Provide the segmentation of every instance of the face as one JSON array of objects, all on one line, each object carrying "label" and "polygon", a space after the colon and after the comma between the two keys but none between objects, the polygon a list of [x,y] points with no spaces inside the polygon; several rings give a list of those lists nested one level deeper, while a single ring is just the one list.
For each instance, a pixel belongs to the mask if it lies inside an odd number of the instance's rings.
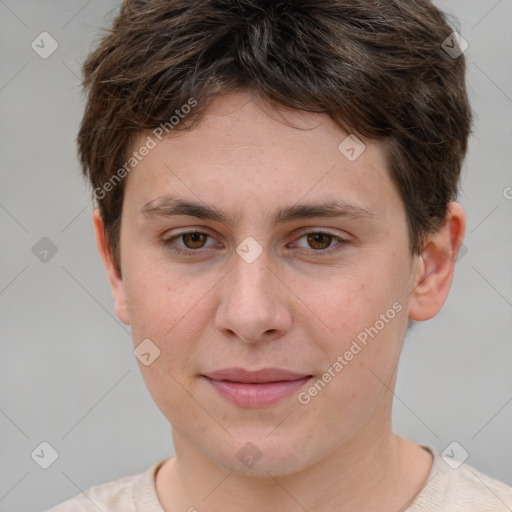
[{"label": "face", "polygon": [[[192,449],[223,467],[243,473],[283,475],[302,470],[356,442],[372,444],[389,422],[392,395],[387,386],[392,386],[407,325],[417,266],[409,251],[406,217],[403,204],[389,177],[381,147],[365,140],[365,149],[354,161],[352,152],[338,148],[348,136],[323,115],[278,111],[243,92],[217,98],[197,127],[190,131],[178,132],[156,144],[128,176],[125,191],[120,245],[122,276],[114,290],[119,317],[131,325],[135,347],[145,340],[146,364],[138,363],[155,403],[172,424],[176,450]],[[145,143],[146,133],[134,145],[134,150]]]}]

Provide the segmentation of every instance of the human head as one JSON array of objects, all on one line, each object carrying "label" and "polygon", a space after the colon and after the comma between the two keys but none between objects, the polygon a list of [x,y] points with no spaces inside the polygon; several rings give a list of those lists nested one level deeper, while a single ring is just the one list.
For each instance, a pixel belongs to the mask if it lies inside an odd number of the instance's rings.
[{"label": "human head", "polygon": [[[448,293],[454,262],[442,257],[445,244],[456,255],[463,231],[463,215],[449,200],[454,198],[469,126],[463,62],[446,55],[440,45],[451,31],[438,11],[427,2],[201,3],[125,3],[111,33],[85,64],[90,97],[79,136],[82,160],[98,194],[101,215],[94,215],[98,244],[108,272],[119,318],[131,325],[135,346],[149,338],[161,355],[142,372],[153,398],[173,426],[177,452],[187,446],[231,470],[237,443],[248,440],[266,455],[257,470],[287,474],[305,469],[356,437],[362,447],[370,432],[386,432],[397,363],[409,318],[423,320],[436,315]],[[212,395],[203,376],[222,367],[268,368],[271,364],[317,378],[327,372],[333,380],[313,402],[286,404],[295,415],[291,426],[280,406],[254,411],[232,409]],[[313,220],[272,226],[269,214],[306,198],[317,204],[326,197],[368,206],[369,215],[356,214],[341,223],[321,223],[344,230],[349,239],[341,253],[324,261],[283,249],[286,242],[293,242],[292,227],[314,226]],[[184,225],[168,215],[169,203],[160,198],[171,193],[217,208],[233,220],[230,224],[219,217],[201,224],[223,247],[216,246],[200,256],[178,256],[169,249],[171,229]],[[364,152],[351,162],[337,147],[351,133],[365,143]],[[250,235],[261,245],[263,253],[250,264],[234,251]],[[337,354],[354,354],[334,377]],[[364,347],[351,344],[365,332],[376,337]],[[126,169],[121,179],[103,187],[119,169]],[[134,151],[139,153],[130,170],[123,165]],[[298,450],[309,440],[307,451]]]}]

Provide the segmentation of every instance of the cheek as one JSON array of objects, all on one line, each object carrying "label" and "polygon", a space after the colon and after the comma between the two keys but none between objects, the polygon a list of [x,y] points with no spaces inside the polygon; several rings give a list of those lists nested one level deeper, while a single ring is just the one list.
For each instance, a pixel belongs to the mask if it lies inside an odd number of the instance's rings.
[{"label": "cheek", "polygon": [[[342,339],[347,341],[352,339],[379,320],[379,316],[391,308],[401,295],[392,280],[387,280],[382,277],[382,273],[373,272],[369,269],[363,269],[341,275],[320,288],[316,285],[303,291],[303,296],[310,298],[304,301],[323,323],[329,329],[333,339]],[[388,317],[396,316],[392,310]]]},{"label": "cheek", "polygon": [[160,264],[147,261],[138,261],[134,257],[131,261],[127,261],[124,288],[133,332],[140,336],[153,337],[163,341],[166,337],[166,333],[170,333],[175,328],[181,328],[190,322],[182,322],[181,320],[193,313],[194,305],[198,300],[196,297],[199,291],[192,280],[170,275],[168,269],[162,268]]},{"label": "cheek", "polygon": [[[363,383],[367,381],[370,387],[379,380],[371,373],[382,374],[384,379],[392,372],[399,356],[403,337],[407,324],[406,306],[402,287],[395,279],[383,276],[393,276],[389,266],[386,273],[371,270],[340,279],[325,289],[322,294],[313,295],[311,289],[308,293],[316,299],[310,308],[319,311],[322,321],[329,329],[324,329],[327,335],[321,335],[317,332],[310,332],[311,339],[316,340],[324,355],[322,362],[324,367],[320,371],[326,371],[337,361],[344,367],[341,371],[338,363],[338,372],[332,369],[337,376],[336,381],[345,380],[349,383],[348,389],[355,389],[352,383]],[[337,378],[343,374],[344,378]]]},{"label": "cheek", "polygon": [[195,357],[196,344],[194,342],[200,335],[202,317],[200,298],[189,280],[178,280],[169,278],[154,265],[149,265],[146,261],[146,265],[141,265],[136,268],[130,267],[127,272],[127,279],[125,287],[130,315],[133,341],[135,347],[144,340],[149,339],[158,349],[158,356],[148,367],[139,361],[139,367],[147,387],[157,406],[165,417],[178,426],[184,417],[189,421],[193,420],[197,411],[190,406],[190,395],[186,390],[190,388],[188,367]]},{"label": "cheek", "polygon": [[404,310],[396,314],[395,310],[389,308],[382,311],[391,311],[387,323],[379,319],[363,328],[345,323],[346,329],[345,334],[340,335],[336,342],[325,348],[325,352],[329,354],[328,362],[323,365],[309,388],[305,390],[301,403],[308,401],[311,413],[330,417],[332,421],[341,425],[352,426],[364,423],[373,413],[376,407],[385,407],[393,397],[389,390],[393,386],[392,381],[396,372],[396,366],[400,355],[401,343],[401,326],[403,322]]},{"label": "cheek", "polygon": [[154,343],[160,352],[154,364],[161,370],[157,373],[150,367],[139,365],[146,383],[157,401],[159,395],[166,396],[166,401],[179,401],[181,390],[175,379],[186,386],[190,383],[185,381],[197,369],[193,366],[199,358],[197,341],[201,338],[205,325],[213,313],[207,309],[209,302],[204,298],[208,291],[214,284],[205,279],[199,280],[193,276],[178,276],[175,272],[171,276],[168,268],[160,268],[159,263],[149,264],[146,260],[145,264],[127,267],[125,290],[129,312],[134,346],[147,339]]}]

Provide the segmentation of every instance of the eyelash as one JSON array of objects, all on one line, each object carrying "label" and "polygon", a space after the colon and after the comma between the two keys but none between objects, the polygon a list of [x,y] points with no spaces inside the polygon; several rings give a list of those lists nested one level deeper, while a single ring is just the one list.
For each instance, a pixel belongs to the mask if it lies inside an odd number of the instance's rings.
[{"label": "eyelash", "polygon": [[[194,230],[189,231],[185,231],[171,237],[162,239],[161,244],[167,249],[175,253],[188,256],[196,255],[203,249],[201,248],[195,250],[191,249],[184,249],[177,247],[174,243],[174,241],[188,234],[203,234],[210,238],[214,238],[212,236],[205,232]],[[311,249],[311,255],[316,256],[325,256],[343,250],[344,245],[350,244],[350,241],[328,232],[312,230],[313,231],[302,232],[297,240],[298,240],[310,234],[321,234],[333,237],[333,240],[338,240],[339,243],[330,248],[322,250],[317,250]],[[341,248],[335,248],[341,244]]]}]

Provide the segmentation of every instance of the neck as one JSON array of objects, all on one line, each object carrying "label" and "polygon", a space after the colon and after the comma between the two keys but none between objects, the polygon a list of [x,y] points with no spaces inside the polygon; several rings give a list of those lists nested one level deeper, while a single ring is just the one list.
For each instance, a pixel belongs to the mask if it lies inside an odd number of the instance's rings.
[{"label": "neck", "polygon": [[392,433],[390,423],[384,423],[379,417],[378,430],[369,425],[331,452],[327,457],[299,472],[284,476],[255,477],[236,473],[218,465],[196,449],[186,437],[175,431],[174,438],[176,457],[169,459],[157,476],[157,493],[165,511],[197,509],[201,512],[216,511],[232,512],[242,510],[249,512],[280,509],[294,511],[322,512],[335,509],[342,512],[353,512],[372,509],[382,512],[402,510],[421,489],[428,477],[432,463],[431,456],[418,446]]}]

